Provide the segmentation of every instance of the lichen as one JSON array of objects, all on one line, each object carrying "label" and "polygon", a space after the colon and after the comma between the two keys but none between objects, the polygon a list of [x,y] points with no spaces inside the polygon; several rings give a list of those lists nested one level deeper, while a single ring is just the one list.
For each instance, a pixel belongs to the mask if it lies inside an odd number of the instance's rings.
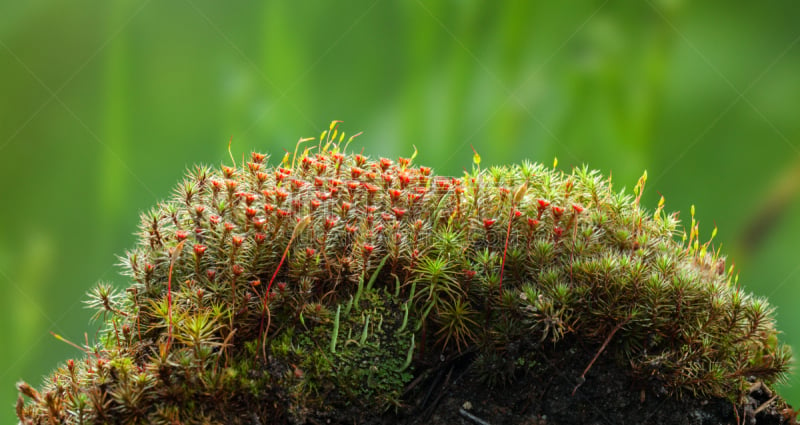
[{"label": "lichen", "polygon": [[300,423],[354,408],[369,418],[404,406],[404,390],[441,356],[474,353],[473,371],[489,385],[503,385],[534,366],[537,348],[547,344],[572,350],[565,341],[579,340],[599,353],[610,353],[635,376],[657,382],[675,398],[685,394],[736,398],[754,377],[768,384],[783,378],[791,353],[778,339],[768,301],[746,293],[711,240],[701,243],[693,209],[689,230],[680,233],[677,214],[664,212],[663,200],[653,212],[639,205],[645,177],[636,186],[632,196],[612,189],[611,180],[583,166],[567,172],[532,162],[483,169],[476,153],[471,170],[460,178],[436,176],[429,167],[413,165],[413,158],[377,159],[349,152],[335,121],[312,149],[290,155],[271,168],[264,154],[255,153],[243,164],[192,167],[171,198],[142,215],[137,246],[119,258],[129,285],[123,290],[102,283],[90,292],[88,303],[103,324],[99,342],[82,347],[83,358],[68,361],[46,379],[41,392],[21,382],[17,413],[22,424],[155,423]]}]

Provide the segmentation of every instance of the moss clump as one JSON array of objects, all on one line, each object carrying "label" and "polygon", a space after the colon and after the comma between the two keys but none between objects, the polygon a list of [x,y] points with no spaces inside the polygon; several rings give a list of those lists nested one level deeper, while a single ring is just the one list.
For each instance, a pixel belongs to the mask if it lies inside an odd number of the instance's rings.
[{"label": "moss clump", "polygon": [[403,405],[403,390],[442,355],[475,353],[474,372],[493,385],[501,385],[535,365],[536,350],[546,344],[570,350],[576,340],[614,356],[636,376],[656,381],[674,396],[686,395],[738,397],[752,377],[770,384],[784,375],[790,355],[788,349],[778,343],[768,302],[745,293],[710,242],[700,243],[693,213],[687,237],[677,240],[678,216],[663,212],[663,203],[649,213],[638,204],[643,178],[632,196],[612,190],[610,181],[584,167],[567,173],[531,162],[482,170],[476,154],[472,172],[461,178],[440,177],[408,158],[375,160],[344,151],[334,122],[317,147],[269,168],[265,154],[252,153],[250,162],[218,169],[202,166],[192,168],[171,199],[142,215],[138,245],[120,258],[131,285],[121,291],[103,283],[90,293],[88,304],[105,323],[99,343],[84,347],[85,357],[58,367],[39,392],[22,382],[18,389],[32,401],[18,401],[17,412],[22,424],[83,423],[299,423],[357,409],[366,418]]}]

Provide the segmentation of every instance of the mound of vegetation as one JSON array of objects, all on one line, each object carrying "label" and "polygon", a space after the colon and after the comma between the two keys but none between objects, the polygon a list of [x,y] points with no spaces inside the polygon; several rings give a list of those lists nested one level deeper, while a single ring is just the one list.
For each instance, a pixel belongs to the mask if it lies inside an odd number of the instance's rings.
[{"label": "mound of vegetation", "polygon": [[533,163],[483,169],[476,153],[471,171],[460,178],[436,176],[430,168],[413,164],[413,158],[377,159],[349,152],[335,121],[314,146],[269,167],[266,155],[254,152],[246,163],[191,169],[172,197],[142,215],[138,244],[120,258],[129,283],[123,290],[101,282],[86,301],[104,325],[99,342],[81,348],[86,355],[59,366],[39,390],[21,382],[17,413],[22,424],[155,424],[200,423],[253,424],[348,422],[407,417],[410,411],[426,411],[430,417],[434,389],[451,391],[456,374],[474,389],[518,388],[520,383],[555,372],[554,358],[571,358],[581,362],[572,377],[571,393],[581,395],[592,382],[593,365],[611,364],[646,393],[672,400],[727,398],[731,412],[746,416],[744,407],[755,383],[771,384],[784,376],[791,353],[779,343],[768,302],[744,292],[712,241],[701,242],[693,210],[690,228],[680,233],[677,215],[664,212],[663,198],[654,212],[643,209],[639,202],[646,174],[630,195],[612,189],[610,180],[585,167],[568,171]]}]

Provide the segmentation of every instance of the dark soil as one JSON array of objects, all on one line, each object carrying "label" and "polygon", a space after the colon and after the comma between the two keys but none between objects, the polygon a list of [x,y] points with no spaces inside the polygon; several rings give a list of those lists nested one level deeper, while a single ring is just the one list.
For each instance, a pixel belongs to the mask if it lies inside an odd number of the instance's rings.
[{"label": "dark soil", "polygon": [[700,399],[685,395],[681,398],[672,397],[656,382],[644,382],[631,376],[630,371],[619,366],[619,362],[601,354],[586,376],[585,382],[575,390],[579,377],[597,351],[574,349],[565,354],[560,343],[561,349],[542,354],[539,367],[505,385],[489,386],[481,382],[473,371],[474,356],[465,355],[451,362],[443,361],[417,382],[407,396],[408,406],[381,418],[362,418],[355,412],[344,413],[333,420],[324,420],[323,423],[350,423],[421,425],[490,425],[513,424],[548,425],[582,424],[593,425],[637,424],[660,425],[715,425],[720,424],[774,425],[795,423],[790,417],[791,409],[764,385],[753,383],[742,403],[736,406],[730,401],[722,398]]}]

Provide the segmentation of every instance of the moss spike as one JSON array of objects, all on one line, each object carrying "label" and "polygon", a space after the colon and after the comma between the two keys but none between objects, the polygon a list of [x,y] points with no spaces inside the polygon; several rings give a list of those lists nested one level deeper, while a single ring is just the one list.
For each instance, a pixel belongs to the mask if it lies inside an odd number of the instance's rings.
[{"label": "moss spike", "polygon": [[408,350],[406,355],[406,359],[402,366],[397,370],[400,372],[402,372],[406,370],[411,365],[413,358],[414,351],[415,347],[414,334],[412,334],[411,339]]},{"label": "moss spike", "polygon": [[365,344],[367,339],[370,320],[371,315],[367,314],[364,322],[364,326],[362,332],[359,342],[360,346]]},{"label": "moss spike", "polygon": [[403,318],[401,326],[398,329],[398,333],[404,331],[407,325],[408,319],[408,314],[410,309],[409,306],[410,301],[407,301],[401,305],[401,307],[403,311]]},{"label": "moss spike", "polygon": [[336,353],[336,347],[339,330],[340,322],[340,317],[341,305],[338,304],[336,314],[334,320],[332,334],[331,338],[330,349],[331,353]]}]

